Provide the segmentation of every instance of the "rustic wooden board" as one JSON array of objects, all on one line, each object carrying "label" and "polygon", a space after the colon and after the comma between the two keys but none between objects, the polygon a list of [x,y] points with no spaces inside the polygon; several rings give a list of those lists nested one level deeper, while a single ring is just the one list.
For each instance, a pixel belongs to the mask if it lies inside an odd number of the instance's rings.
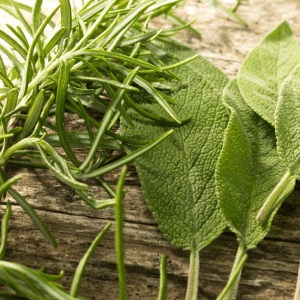
[{"label": "rustic wooden board", "polygon": [[[86,206],[69,188],[59,183],[48,170],[7,166],[6,171],[9,177],[18,174],[25,174],[16,188],[36,210],[58,241],[58,247],[55,249],[49,245],[24,212],[12,199],[8,197],[13,203],[12,216],[10,221],[6,260],[21,263],[37,270],[45,264],[48,273],[58,273],[62,268],[67,273],[61,283],[69,289],[77,264],[95,237],[109,221],[114,223],[114,213],[112,208],[99,211],[95,211]],[[300,2],[296,0],[250,0],[249,5],[241,5],[237,12],[250,26],[247,28],[228,20],[206,4],[192,0],[179,10],[179,15],[187,22],[197,17],[194,27],[202,33],[201,38],[185,31],[179,34],[176,39],[194,49],[222,70],[230,77],[234,77],[247,53],[264,36],[282,21],[288,20],[297,37],[300,38]],[[168,299],[184,299],[189,265],[189,254],[170,245],[160,232],[144,201],[138,177],[134,166],[130,164],[125,187],[127,192],[124,204],[125,214],[125,258],[127,274],[128,299],[156,299],[159,285],[159,260],[165,252],[168,256]],[[266,239],[258,245],[257,249],[249,251],[249,258],[244,269],[237,299],[272,299],[277,300],[292,299],[295,288],[300,254],[300,184],[282,206],[274,220],[272,228]],[[237,244],[232,233],[227,231],[201,252],[200,259],[199,300],[215,300],[227,282],[237,248]],[[114,247],[114,231],[112,227],[90,260],[85,273],[80,293],[93,299],[118,299],[118,286]],[[107,198],[106,194],[93,180],[89,180],[91,195],[100,198]],[[116,186],[119,169],[106,176],[107,181]],[[84,122],[76,119],[68,124],[74,128],[80,128]],[[167,22],[158,19],[154,26],[161,28],[167,26]],[[11,20],[4,14],[1,27]],[[6,206],[4,201],[0,207],[2,214]]]}]

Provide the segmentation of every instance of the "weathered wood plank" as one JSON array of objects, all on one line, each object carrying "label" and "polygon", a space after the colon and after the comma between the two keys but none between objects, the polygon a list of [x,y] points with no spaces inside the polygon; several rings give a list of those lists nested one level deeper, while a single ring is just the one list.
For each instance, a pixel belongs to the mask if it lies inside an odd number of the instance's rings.
[{"label": "weathered wood plank", "polygon": [[[58,273],[62,268],[67,272],[62,284],[69,288],[77,264],[98,232],[109,222],[114,220],[114,213],[112,208],[95,212],[86,205],[68,188],[59,183],[49,171],[29,168],[10,166],[6,168],[9,176],[21,173],[25,177],[17,184],[17,189],[35,209],[57,239],[59,245],[57,250],[50,246],[21,209],[14,202],[10,224],[8,245],[5,259],[24,264],[37,270],[45,264],[47,272]],[[225,19],[211,7],[197,1],[190,1],[178,12],[184,20],[189,21],[197,17],[194,27],[203,34],[200,39],[185,31],[179,34],[176,39],[192,48],[205,57],[231,77],[236,75],[240,65],[248,52],[264,35],[284,20],[288,20],[297,37],[300,38],[300,5],[298,0],[256,0],[247,5],[241,5],[237,12],[249,25],[248,29]],[[128,299],[156,299],[159,285],[159,260],[165,252],[168,256],[168,299],[184,299],[187,280],[189,256],[187,252],[172,247],[162,235],[144,201],[135,168],[131,164],[126,182],[127,193],[124,204],[125,212],[125,243],[128,292]],[[296,189],[283,205],[275,219],[271,230],[266,239],[258,245],[257,249],[251,251],[242,275],[241,283],[237,299],[291,299],[294,292],[300,256],[300,185]],[[234,235],[227,231],[202,251],[200,261],[199,300],[214,300],[227,282],[237,247]],[[114,235],[112,227],[91,259],[87,267],[82,284],[81,294],[94,299],[117,299],[118,291],[117,275],[114,251]],[[89,180],[91,195],[104,199],[108,196],[93,180]],[[117,169],[105,177],[115,187],[119,173]],[[84,125],[82,121],[73,119],[68,124],[75,130],[79,130]],[[157,20],[154,25],[160,28],[167,26],[165,21]],[[5,201],[0,207],[2,213],[5,207]],[[77,153],[80,157],[84,153]]]}]

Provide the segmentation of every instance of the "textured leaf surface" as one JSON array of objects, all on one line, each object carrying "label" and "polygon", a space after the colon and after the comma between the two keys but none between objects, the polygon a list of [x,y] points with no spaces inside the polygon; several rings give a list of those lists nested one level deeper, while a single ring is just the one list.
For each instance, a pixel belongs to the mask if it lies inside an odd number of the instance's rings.
[{"label": "textured leaf surface", "polygon": [[280,87],[285,79],[296,65],[300,63],[300,47],[299,43],[295,37],[287,22],[283,22],[273,31],[268,35],[248,54],[239,71],[238,76],[238,85],[245,100],[251,108],[272,125],[275,126],[275,121],[274,119],[276,106],[278,101]]},{"label": "textured leaf surface", "polygon": [[[236,78],[228,83],[224,91],[223,99],[224,103],[230,111],[231,115],[225,135],[223,148],[219,158],[216,170],[216,178],[217,194],[221,208],[231,230],[236,233],[240,243],[247,249],[251,249],[265,237],[269,230],[273,218],[279,206],[273,212],[268,221],[262,224],[256,220],[256,216],[267,198],[281,178],[285,172],[285,168],[281,162],[277,153],[275,132],[273,127],[265,121],[248,106],[241,95],[237,83]],[[293,179],[280,199],[282,200],[291,192],[295,183]]]},{"label": "textured leaf surface", "polygon": [[[142,185],[144,197],[158,224],[165,237],[175,246],[190,250],[194,249],[199,250],[208,244],[222,232],[226,225],[216,198],[214,172],[216,163],[222,146],[223,134],[227,125],[228,117],[221,100],[222,91],[228,80],[225,74],[204,59],[200,57],[192,62],[173,71],[181,78],[182,82],[167,82],[172,87],[171,96],[179,102],[174,107],[182,119],[192,117],[191,121],[184,125],[175,127],[172,135],[158,146],[135,161]],[[144,140],[151,140],[172,128],[167,125],[146,119],[129,109],[130,116],[135,121],[136,129],[130,128],[122,121],[122,134]],[[152,53],[159,53],[159,57],[167,66],[194,55],[194,51],[171,40],[166,40],[162,49],[151,49]],[[153,113],[165,116],[163,111],[158,104],[145,95],[140,95],[134,99],[145,109]],[[124,146],[128,152],[134,151],[133,145]]]},{"label": "textured leaf surface", "polygon": [[[291,168],[300,155],[300,66],[298,66],[288,77],[284,82],[281,90],[278,105],[276,109],[276,122],[275,126],[277,134],[278,148],[278,152],[281,159],[286,168]],[[300,174],[299,170],[298,168],[297,173]]]}]

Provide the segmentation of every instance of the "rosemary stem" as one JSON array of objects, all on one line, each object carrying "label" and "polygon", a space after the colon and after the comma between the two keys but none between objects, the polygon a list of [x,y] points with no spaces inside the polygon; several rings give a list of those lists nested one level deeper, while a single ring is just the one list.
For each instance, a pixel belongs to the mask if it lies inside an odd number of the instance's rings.
[{"label": "rosemary stem", "polygon": [[4,166],[5,163],[7,159],[8,159],[12,156],[13,156],[16,151],[21,150],[27,147],[31,147],[34,146],[34,143],[40,140],[36,138],[27,138],[23,140],[12,146],[5,151],[0,156],[0,166]]}]

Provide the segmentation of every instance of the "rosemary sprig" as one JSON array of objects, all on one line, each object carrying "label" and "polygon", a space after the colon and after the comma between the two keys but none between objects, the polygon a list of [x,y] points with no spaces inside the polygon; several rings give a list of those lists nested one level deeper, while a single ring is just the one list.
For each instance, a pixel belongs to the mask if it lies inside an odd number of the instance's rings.
[{"label": "rosemary sprig", "polygon": [[[112,131],[113,126],[122,115],[131,127],[133,124],[126,111],[124,105],[129,105],[146,117],[163,122],[179,124],[189,121],[180,119],[169,103],[175,102],[172,98],[159,91],[157,87],[167,88],[161,81],[165,78],[176,78],[170,70],[195,58],[193,57],[175,65],[165,66],[153,59],[156,54],[148,50],[151,43],[166,31],[153,31],[140,23],[146,19],[148,23],[155,16],[166,12],[179,1],[132,1],[108,0],[95,3],[88,1],[77,11],[67,0],[63,0],[47,17],[41,13],[42,1],[36,1],[33,8],[14,1],[2,1],[2,6],[24,25],[24,29],[8,26],[14,37],[0,31],[0,38],[9,44],[11,50],[2,45],[1,49],[13,64],[13,71],[7,72],[3,64],[0,71],[0,79],[5,87],[0,90],[2,102],[0,109],[0,167],[5,166],[8,162],[36,167],[48,168],[59,180],[71,188],[92,208],[99,209],[114,205],[116,193],[100,176],[131,161],[146,152],[165,139],[171,132],[164,134],[153,141],[138,141],[127,139]],[[56,247],[56,241],[45,225],[25,199],[11,187],[20,177],[12,178],[7,180],[3,170],[1,170],[1,194],[5,195],[7,190],[29,215],[50,243]],[[133,101],[129,93],[138,93],[143,88],[161,105],[165,112],[165,116],[158,116],[145,112],[138,104]],[[131,155],[102,162],[98,149],[122,150],[122,142],[143,145]],[[88,185],[79,181],[78,178],[96,178],[113,199],[105,200],[94,199],[88,195]],[[86,133],[70,133],[65,127],[65,114],[66,110],[84,119],[87,129]],[[83,161],[79,161],[73,150],[74,147],[89,150]],[[90,116],[90,110],[104,113],[102,119],[99,123]],[[47,25],[53,26],[53,33],[47,40],[44,30]],[[23,10],[32,12],[33,25],[22,14]],[[56,24],[51,20],[58,10],[62,19]],[[56,124],[50,124],[45,120],[54,113],[56,117]],[[66,156],[59,155],[53,147],[61,146],[65,152]],[[22,30],[27,31],[32,37],[31,43]],[[48,133],[48,128],[55,132]]]}]

